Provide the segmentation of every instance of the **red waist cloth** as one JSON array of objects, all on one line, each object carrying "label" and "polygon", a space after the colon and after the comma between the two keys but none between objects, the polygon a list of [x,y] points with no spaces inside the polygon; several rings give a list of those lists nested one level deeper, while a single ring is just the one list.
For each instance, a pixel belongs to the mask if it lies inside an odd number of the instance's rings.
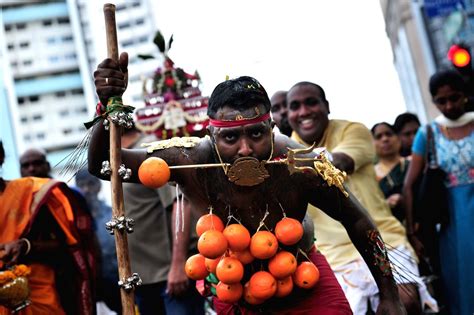
[{"label": "red waist cloth", "polygon": [[324,256],[320,253],[314,250],[310,252],[309,257],[313,263],[317,266],[320,272],[320,277],[319,281],[313,289],[307,290],[295,288],[292,294],[287,297],[279,299],[275,298],[265,303],[263,307],[252,309],[246,307],[239,304],[230,304],[222,302],[215,297],[213,299],[214,309],[218,315],[232,315],[237,313],[237,309],[242,315],[271,314],[304,314],[333,315],[343,315],[352,314],[350,306],[334,274]]}]

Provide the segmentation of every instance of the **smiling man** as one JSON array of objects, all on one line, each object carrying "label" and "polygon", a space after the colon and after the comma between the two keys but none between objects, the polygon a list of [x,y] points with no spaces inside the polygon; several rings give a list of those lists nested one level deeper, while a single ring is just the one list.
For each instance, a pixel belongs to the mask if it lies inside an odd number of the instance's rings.
[{"label": "smiling man", "polygon": [[[170,165],[188,165],[218,163],[228,163],[217,168],[195,168],[172,170],[170,179],[178,183],[195,211],[204,214],[211,208],[225,223],[230,217],[237,218],[253,235],[264,220],[266,227],[272,231],[278,221],[283,218],[283,208],[287,215],[302,222],[309,202],[324,210],[326,214],[343,224],[367,263],[380,288],[381,296],[380,312],[386,314],[404,314],[388,263],[385,248],[376,246],[380,236],[364,210],[351,194],[347,198],[343,187],[332,186],[321,177],[310,172],[298,172],[291,175],[287,166],[282,164],[267,165],[266,161],[284,158],[290,148],[303,148],[284,135],[275,135],[272,131],[273,124],[270,118],[270,101],[265,90],[258,81],[249,76],[221,82],[214,90],[209,100],[208,113],[210,119],[209,138],[177,138],[150,144],[147,150],[122,150],[122,162],[133,171],[131,181],[138,182],[137,169],[144,160],[151,156],[161,157]],[[324,257],[314,248],[312,234],[297,246],[308,254],[309,259],[320,269],[320,279],[317,285],[309,290],[297,290],[285,299],[274,298],[258,306],[252,306],[243,301],[233,304],[226,303],[215,297],[213,303],[217,313],[234,314],[284,313],[299,314],[352,314],[351,310],[343,293]],[[122,96],[126,86],[127,54],[122,54],[119,63],[106,58],[94,73],[97,92],[102,103],[106,103],[111,96]],[[89,148],[89,170],[99,177],[102,161],[108,160],[109,138],[101,123],[97,124]],[[323,165],[333,172],[335,181],[344,176],[329,163]],[[260,269],[262,261],[247,265],[248,271]],[[381,258],[383,262],[382,266],[375,263]],[[288,249],[296,253],[296,247]],[[369,234],[375,236],[371,240]]]},{"label": "smiling man", "polygon": [[[373,221],[380,231],[384,240],[390,245],[388,253],[397,264],[403,266],[395,276],[399,289],[400,296],[409,314],[419,314],[420,304],[418,300],[418,292],[421,296],[422,302],[437,308],[436,302],[428,294],[424,285],[418,277],[418,271],[415,255],[407,239],[404,227],[392,214],[377,183],[373,163],[375,154],[370,131],[363,124],[342,120],[330,120],[328,116],[330,112],[329,104],[324,91],[319,85],[309,82],[301,82],[294,85],[288,92],[287,98],[289,122],[293,129],[292,138],[302,144],[309,145],[314,143],[319,147],[326,147],[334,165],[349,174],[346,184],[360,202],[368,211]],[[310,205],[308,211],[311,215],[315,224],[316,245],[327,258],[345,292],[354,313],[365,314],[369,300],[374,312],[379,302],[376,284],[370,276],[369,270],[341,224],[328,216],[321,210]]]}]

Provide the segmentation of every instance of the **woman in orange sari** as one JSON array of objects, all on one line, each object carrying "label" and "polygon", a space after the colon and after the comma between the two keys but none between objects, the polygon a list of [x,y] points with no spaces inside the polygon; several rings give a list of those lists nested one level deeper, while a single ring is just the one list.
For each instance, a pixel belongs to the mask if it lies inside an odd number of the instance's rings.
[{"label": "woman in orange sari", "polygon": [[[95,272],[94,248],[90,217],[81,208],[66,184],[51,179],[30,177],[7,181],[0,177],[0,270],[19,263],[28,265],[31,269],[29,280],[31,305],[23,309],[17,314],[24,315],[32,315],[93,314],[94,310],[92,297],[93,289],[92,285]],[[5,154],[0,141],[0,166],[3,165]],[[0,315],[10,314],[11,310],[0,306]]]}]

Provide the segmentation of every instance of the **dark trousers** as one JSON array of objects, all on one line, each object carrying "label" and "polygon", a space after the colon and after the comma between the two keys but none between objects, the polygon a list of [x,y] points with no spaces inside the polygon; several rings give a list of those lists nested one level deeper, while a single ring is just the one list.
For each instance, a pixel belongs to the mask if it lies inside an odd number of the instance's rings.
[{"label": "dark trousers", "polygon": [[197,292],[194,282],[190,283],[189,288],[185,295],[178,297],[169,296],[166,292],[167,282],[158,282],[160,283],[142,285],[138,287],[135,292],[135,298],[139,309],[140,315],[159,315],[163,314],[178,315],[204,315],[204,298]]}]

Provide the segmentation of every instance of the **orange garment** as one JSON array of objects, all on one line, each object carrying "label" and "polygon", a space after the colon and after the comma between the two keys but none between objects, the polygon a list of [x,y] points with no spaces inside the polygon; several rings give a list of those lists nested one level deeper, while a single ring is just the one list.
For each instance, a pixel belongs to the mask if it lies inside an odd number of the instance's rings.
[{"label": "orange garment", "polygon": [[[49,179],[28,177],[8,182],[5,191],[0,196],[0,220],[2,228],[0,230],[0,243],[6,243],[23,237],[30,229],[42,205],[46,205],[48,209],[60,227],[69,246],[73,246],[78,243],[78,237],[74,227],[74,213],[67,197],[63,194],[56,181]],[[30,297],[31,305],[18,313],[20,315],[60,315],[65,314],[60,304],[59,296],[55,286],[55,274],[52,268],[44,264],[32,263],[29,281],[31,292]],[[0,315],[8,315],[10,311],[0,306]]]}]

